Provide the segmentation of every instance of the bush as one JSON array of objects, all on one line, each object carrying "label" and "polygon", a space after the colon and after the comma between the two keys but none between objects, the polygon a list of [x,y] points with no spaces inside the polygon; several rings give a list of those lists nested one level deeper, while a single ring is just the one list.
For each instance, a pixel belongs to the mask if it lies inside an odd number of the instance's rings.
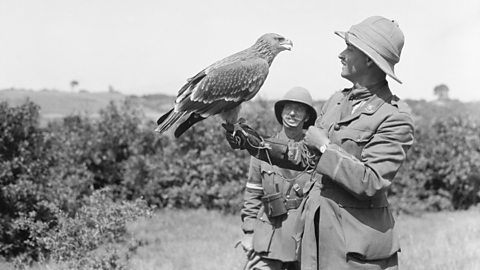
[{"label": "bush", "polygon": [[[101,204],[96,204],[99,195],[90,196],[95,189],[105,186],[104,176],[122,166],[108,160],[100,171],[90,165],[99,155],[102,160],[105,153],[114,152],[113,159],[117,160],[117,156],[124,155],[126,142],[120,140],[112,142],[104,131],[87,119],[76,116],[67,117],[60,123],[53,123],[45,129],[38,128],[38,105],[28,102],[20,106],[10,108],[7,103],[0,103],[0,119],[2,123],[2,130],[0,134],[0,182],[1,186],[0,199],[0,255],[10,259],[16,257],[18,261],[26,263],[47,258],[62,259],[55,254],[63,251],[58,247],[52,248],[59,232],[66,230],[70,233],[75,231],[80,236],[91,237],[86,246],[81,243],[63,240],[55,245],[68,244],[68,248],[72,254],[81,254],[81,250],[93,249],[106,242],[94,242],[106,238],[105,234],[113,235],[113,240],[118,240],[117,236],[125,232],[122,226],[128,219],[145,213],[137,202],[133,205],[114,203],[113,199],[119,200],[118,186],[111,184],[112,201],[105,201],[104,210],[116,211],[114,214],[102,212]],[[80,224],[88,221],[102,230],[93,236],[79,230],[91,228]],[[112,105],[110,110],[111,114],[104,114],[108,121],[114,119],[116,108]],[[102,141],[94,140],[100,138],[98,134],[102,134],[108,138]],[[124,124],[125,129],[138,126]],[[108,225],[102,225],[102,220],[109,221]],[[117,230],[112,232],[107,227]],[[134,210],[139,213],[133,215]]]},{"label": "bush", "polygon": [[38,127],[38,106],[30,102],[14,108],[9,107],[4,101],[0,106],[0,120],[2,127],[0,133],[0,184],[1,188],[0,195],[0,229],[2,233],[0,237],[0,255],[9,256],[25,253],[32,258],[37,258],[42,250],[37,250],[35,244],[28,242],[29,231],[15,225],[17,220],[23,215],[33,211],[40,214],[35,216],[40,222],[50,219],[53,214],[44,206],[53,191],[47,189],[49,171],[53,158],[42,131]]},{"label": "bush", "polygon": [[[95,192],[87,198],[82,206],[72,218],[53,204],[47,206],[56,217],[49,222],[39,222],[34,212],[22,216],[14,222],[17,227],[30,232],[27,244],[39,250],[41,260],[49,259],[50,263],[64,264],[70,269],[125,269],[128,263],[127,259],[135,250],[140,243],[133,238],[129,238],[126,229],[127,223],[141,217],[151,217],[152,209],[148,207],[144,200],[139,199],[129,202],[115,203],[112,197],[112,193],[106,188]],[[24,265],[29,263],[31,258],[26,254],[16,257],[17,265]],[[128,244],[128,249],[118,248],[118,243]]]},{"label": "bush", "polygon": [[[193,126],[178,139],[168,135],[159,136],[152,131],[156,125],[128,102],[120,105],[112,103],[93,119],[76,115],[70,115],[43,128],[38,125],[38,105],[28,102],[20,106],[11,108],[5,103],[0,103],[0,118],[2,125],[0,136],[0,255],[24,262],[48,259],[64,265],[68,260],[90,268],[123,269],[130,252],[118,248],[115,243],[126,241],[125,221],[149,214],[147,205],[162,207],[216,209],[233,213],[240,209],[248,171],[250,157],[246,151],[233,151],[226,141],[218,118],[212,117]],[[416,123],[415,141],[407,156],[407,160],[394,181],[389,193],[392,204],[398,211],[414,212],[428,210],[465,209],[479,201],[480,131],[474,120],[463,117],[426,118],[427,114]],[[273,113],[273,102],[260,100],[245,104],[242,112],[249,125],[263,135],[272,135],[279,127]],[[132,240],[131,251],[140,244]]]},{"label": "bush", "polygon": [[468,117],[451,116],[434,120],[430,126],[426,125],[416,131],[414,144],[408,154],[406,163],[394,184],[393,188],[394,200],[398,208],[407,211],[425,210],[438,211],[443,210],[466,209],[478,202],[480,198],[479,188],[480,182],[480,129],[476,121]]}]

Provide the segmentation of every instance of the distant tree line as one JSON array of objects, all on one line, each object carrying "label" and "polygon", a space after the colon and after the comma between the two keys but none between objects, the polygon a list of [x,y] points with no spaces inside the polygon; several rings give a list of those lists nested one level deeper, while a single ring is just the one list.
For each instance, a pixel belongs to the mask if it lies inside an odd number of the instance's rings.
[{"label": "distant tree line", "polygon": [[[91,251],[127,239],[125,225],[126,221],[151,214],[152,207],[198,208],[217,209],[234,214],[240,209],[250,158],[245,151],[232,151],[228,145],[217,119],[208,119],[195,126],[178,139],[154,133],[155,124],[128,102],[121,104],[111,104],[100,112],[100,117],[93,119],[78,115],[70,115],[43,128],[39,126],[39,107],[31,102],[12,108],[6,102],[0,103],[0,227],[0,256],[23,261],[47,260],[64,261],[73,260],[80,265],[93,265],[99,269],[112,269],[121,262],[119,253],[112,248],[109,256],[95,257]],[[398,174],[389,192],[392,207],[400,212],[434,211],[464,209],[476,204],[480,198],[479,188],[480,164],[480,130],[477,119],[472,119],[454,103],[455,111],[428,102],[412,106],[417,117],[415,143],[408,154],[408,159]],[[272,109],[273,102],[262,100],[248,103],[242,112],[250,125],[264,135],[272,134],[278,127]],[[429,110],[445,111],[441,114],[429,115]],[[84,245],[75,240],[81,236]],[[133,247],[141,244],[132,242]]]}]

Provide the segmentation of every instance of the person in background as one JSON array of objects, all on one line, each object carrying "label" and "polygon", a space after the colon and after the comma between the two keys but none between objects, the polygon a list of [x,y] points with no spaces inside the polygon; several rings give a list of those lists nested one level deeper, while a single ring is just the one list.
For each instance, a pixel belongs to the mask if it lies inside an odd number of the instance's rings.
[{"label": "person in background", "polygon": [[386,76],[401,84],[393,68],[399,61],[404,42],[404,35],[395,21],[379,16],[372,16],[353,26],[346,32],[334,32],[344,40],[347,48],[338,55],[342,65],[341,76],[352,83],[352,87],[334,93],[323,106],[315,125],[308,129],[303,142],[299,142],[294,148],[302,149],[300,158],[287,155],[291,146],[283,140],[263,140],[244,124],[239,128],[245,132],[226,133],[226,137],[232,148],[247,149],[250,154],[264,160],[266,156],[279,167],[296,167],[299,171],[306,167],[312,167],[321,176],[310,188],[301,206],[303,226],[301,261],[302,270],[320,269],[324,270],[359,269],[397,269],[400,248],[394,219],[387,200],[387,191],[400,167],[406,158],[406,154],[414,139],[414,126],[409,107],[391,92]]},{"label": "person in background", "polygon": [[[299,244],[299,236],[295,234],[297,217],[300,213],[299,207],[303,197],[303,188],[307,182],[313,181],[310,173],[306,171],[295,171],[281,168],[251,156],[249,172],[244,197],[244,203],[241,211],[242,225],[244,236],[240,243],[247,255],[247,261],[245,269],[269,269],[274,270],[293,269],[300,269],[297,259]],[[282,125],[280,130],[273,137],[289,142],[297,142],[303,140],[307,128],[314,124],[317,115],[312,103],[312,98],[307,89],[300,87],[295,87],[288,91],[283,98],[275,103],[274,108],[276,119]]]}]

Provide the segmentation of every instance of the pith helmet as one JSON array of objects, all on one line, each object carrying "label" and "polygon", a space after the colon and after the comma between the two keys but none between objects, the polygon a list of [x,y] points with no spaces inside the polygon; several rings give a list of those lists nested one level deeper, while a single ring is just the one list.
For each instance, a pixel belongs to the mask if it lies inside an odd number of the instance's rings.
[{"label": "pith helmet", "polygon": [[357,24],[352,26],[347,32],[335,31],[334,33],[343,38],[348,43],[354,46],[360,50],[366,55],[383,71],[389,76],[398,82],[402,83],[400,79],[394,74],[394,65],[399,62],[402,49],[404,45],[404,37],[403,33],[396,22],[380,16],[372,16]]},{"label": "pith helmet", "polygon": [[287,92],[281,100],[277,101],[274,105],[275,114],[278,122],[282,124],[283,122],[281,114],[286,103],[291,102],[295,102],[300,103],[306,105],[307,110],[307,114],[309,118],[304,124],[303,128],[305,129],[314,124],[316,120],[317,116],[316,111],[313,106],[313,100],[308,90],[302,87],[294,87]]}]

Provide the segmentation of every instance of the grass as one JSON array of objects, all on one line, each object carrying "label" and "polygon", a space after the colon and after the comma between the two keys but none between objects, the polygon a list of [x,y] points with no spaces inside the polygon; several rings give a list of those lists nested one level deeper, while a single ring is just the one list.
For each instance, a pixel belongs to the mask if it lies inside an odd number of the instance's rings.
[{"label": "grass", "polygon": [[449,213],[447,212],[431,214],[427,214],[422,217],[398,217],[401,240],[402,251],[399,256],[401,269],[413,269],[417,270],[432,269],[442,270],[461,269],[469,270],[480,269],[480,207],[469,211],[453,212]]},{"label": "grass", "polygon": [[[138,250],[138,254],[132,261],[132,268],[148,270],[159,269],[163,270],[184,269],[239,269],[244,260],[242,252],[233,248],[234,243],[242,236],[239,217],[201,210],[176,211],[172,210],[162,210],[151,220],[139,222],[132,225],[131,230],[139,237],[147,241],[147,245]],[[402,250],[399,257],[401,269],[417,270],[426,269],[457,269],[467,270],[480,269],[480,208],[475,210],[458,212],[426,214],[420,217],[406,216],[397,217],[400,234]]]},{"label": "grass", "polygon": [[180,211],[170,210],[162,210],[150,220],[138,222],[132,225],[130,229],[138,238],[148,242],[146,246],[140,248],[137,255],[131,261],[133,269],[141,270],[160,269],[158,270],[177,269],[240,269],[243,259],[243,251],[234,249],[234,244],[242,235],[240,228],[240,220],[239,216],[225,215],[217,212],[202,210],[184,210]]},{"label": "grass", "polygon": [[[198,210],[181,210],[163,209],[155,214],[152,219],[138,221],[129,226],[130,231],[145,244],[139,248],[131,260],[131,269],[140,270],[188,270],[240,269],[245,259],[242,251],[233,247],[242,235],[240,228],[240,217],[236,215],[224,215],[216,211]],[[402,250],[399,257],[400,263],[400,269],[417,270],[429,269],[434,270],[469,270],[480,269],[480,207],[468,211],[433,213],[417,217],[413,216],[400,216],[396,218],[400,234]],[[9,264],[0,262],[0,269],[13,269]],[[52,266],[38,266],[31,269],[56,269]]]}]

